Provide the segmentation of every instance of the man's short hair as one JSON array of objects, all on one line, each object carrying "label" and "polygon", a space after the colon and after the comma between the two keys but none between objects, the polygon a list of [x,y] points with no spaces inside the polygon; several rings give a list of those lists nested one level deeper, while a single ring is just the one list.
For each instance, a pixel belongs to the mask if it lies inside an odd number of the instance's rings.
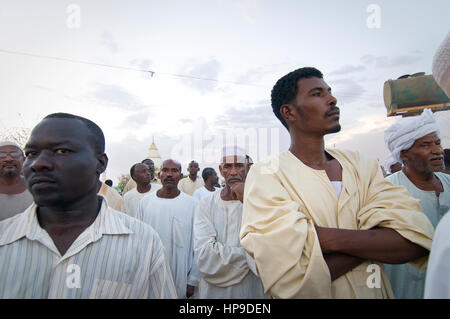
[{"label": "man's short hair", "polygon": [[135,173],[135,169],[137,165],[141,164],[143,163],[137,163],[133,165],[132,166],[130,169],[130,176],[133,177]]},{"label": "man's short hair", "polygon": [[110,179],[106,179],[104,183],[109,186],[112,187],[113,185],[113,181]]},{"label": "man's short hair", "polygon": [[67,113],[52,113],[43,118],[45,119],[57,118],[66,119],[76,119],[82,121],[88,129],[93,137],[93,141],[92,145],[96,154],[103,154],[105,151],[105,138],[103,133],[101,129],[97,124],[90,120],[86,118],[79,116]]},{"label": "man's short hair", "polygon": [[298,91],[298,81],[303,78],[317,77],[321,79],[323,78],[323,74],[315,68],[311,67],[304,67],[291,72],[279,79],[274,86],[271,93],[271,99],[272,107],[273,111],[276,116],[287,129],[288,127],[280,112],[281,105],[292,103],[294,101]]},{"label": "man's short hair", "polygon": [[446,149],[448,148],[444,149],[444,163],[446,167],[450,165],[450,149]]},{"label": "man's short hair", "polygon": [[202,173],[202,177],[204,181],[205,183],[207,179],[207,178],[212,175],[216,174],[216,173],[214,169],[210,167],[207,167],[203,169]]},{"label": "man's short hair", "polygon": [[154,166],[154,161],[151,159],[147,158],[143,160],[142,159],[141,163],[145,163],[146,161],[150,161]]}]

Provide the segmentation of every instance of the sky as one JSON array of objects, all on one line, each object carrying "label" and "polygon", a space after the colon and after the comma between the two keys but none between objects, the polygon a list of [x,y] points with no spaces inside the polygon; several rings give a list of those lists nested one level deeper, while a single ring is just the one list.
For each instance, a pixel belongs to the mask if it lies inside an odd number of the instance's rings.
[{"label": "sky", "polygon": [[[244,147],[255,161],[288,149],[290,144],[289,135],[273,114],[270,103],[270,92],[275,82],[284,75],[300,67],[313,66],[322,71],[325,80],[332,89],[341,111],[341,132],[326,136],[326,147],[356,150],[383,163],[388,154],[383,138],[383,131],[400,117],[387,117],[383,97],[384,81],[419,72],[431,73],[433,55],[450,28],[448,17],[450,2],[445,0],[409,1],[320,0],[316,1],[265,0],[115,1],[46,1],[0,0],[0,132],[33,127],[46,115],[56,112],[67,112],[89,118],[98,124],[104,132],[109,165],[102,179],[109,178],[116,182],[119,175],[128,173],[131,166],[146,157],[153,138],[163,158],[173,158],[181,162],[185,174],[188,162],[194,159],[200,162],[200,168],[211,166],[217,168],[222,145],[228,141],[237,143]],[[435,113],[440,127],[443,146],[450,147],[449,111]]]}]

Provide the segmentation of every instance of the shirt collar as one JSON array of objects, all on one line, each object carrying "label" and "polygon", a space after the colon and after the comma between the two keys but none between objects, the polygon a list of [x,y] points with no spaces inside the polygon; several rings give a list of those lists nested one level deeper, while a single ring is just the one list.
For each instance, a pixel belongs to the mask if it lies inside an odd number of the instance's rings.
[{"label": "shirt collar", "polygon": [[[5,220],[0,223],[0,246],[6,245],[14,242],[24,237],[26,237],[31,240],[36,240],[42,237],[43,233],[46,232],[39,224],[36,212],[38,206],[34,203],[22,213]],[[116,211],[109,207],[105,199],[102,196],[102,203],[100,211],[93,224],[92,224],[82,232],[85,233],[90,233],[91,240],[94,241],[98,240],[103,234],[114,235],[129,234],[133,233],[127,226],[124,218],[122,218],[121,213]]]}]

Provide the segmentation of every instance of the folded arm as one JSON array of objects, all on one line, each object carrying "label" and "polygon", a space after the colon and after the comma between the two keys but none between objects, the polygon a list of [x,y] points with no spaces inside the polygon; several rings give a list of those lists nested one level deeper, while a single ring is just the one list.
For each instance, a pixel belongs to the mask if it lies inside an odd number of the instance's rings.
[{"label": "folded arm", "polygon": [[321,247],[324,253],[341,253],[361,258],[389,264],[397,264],[409,262],[424,256],[428,253],[428,250],[402,237],[397,231],[387,228],[376,228],[368,230],[353,230],[317,227],[316,225],[316,229]]}]

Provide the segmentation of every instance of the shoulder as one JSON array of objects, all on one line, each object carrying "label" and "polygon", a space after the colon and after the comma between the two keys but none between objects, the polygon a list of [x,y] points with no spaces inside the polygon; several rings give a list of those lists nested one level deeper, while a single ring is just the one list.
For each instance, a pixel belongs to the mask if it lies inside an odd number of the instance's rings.
[{"label": "shoulder", "polygon": [[443,181],[448,184],[450,185],[450,174],[448,174],[441,172],[437,172],[435,173],[438,178],[442,181]]},{"label": "shoulder", "polygon": [[157,232],[149,225],[137,219],[126,214],[116,210],[112,208],[108,208],[109,218],[115,219],[119,221],[128,229],[132,232],[130,234],[133,238],[137,238],[138,240],[152,241],[159,241],[159,236]]},{"label": "shoulder", "polygon": [[387,180],[394,184],[398,184],[399,182],[400,175],[403,173],[401,171],[397,171],[399,172],[396,172],[386,177],[386,181]]},{"label": "shoulder", "polygon": [[198,204],[198,200],[192,196],[185,193],[181,191],[179,196],[180,200],[184,201],[189,204],[192,205],[196,205]]}]

